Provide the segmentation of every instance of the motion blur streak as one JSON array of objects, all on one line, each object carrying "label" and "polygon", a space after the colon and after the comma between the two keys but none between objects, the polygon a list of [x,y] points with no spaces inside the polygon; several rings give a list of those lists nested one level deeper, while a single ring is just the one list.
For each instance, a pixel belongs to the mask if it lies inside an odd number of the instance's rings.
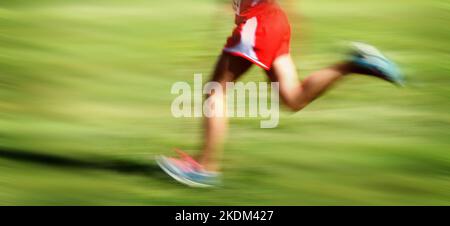
[{"label": "motion blur streak", "polygon": [[[302,76],[342,58],[341,41],[363,41],[376,45],[399,64],[408,79],[407,88],[399,89],[375,79],[361,76],[349,76],[346,81],[304,110],[295,115],[283,110],[278,128],[270,130],[259,129],[260,118],[231,119],[230,135],[226,145],[225,165],[225,188],[213,190],[199,190],[186,188],[170,180],[155,167],[152,157],[157,154],[169,154],[173,146],[195,151],[201,141],[201,119],[171,117],[170,108],[174,96],[170,92],[171,85],[179,81],[191,82],[193,73],[209,74],[233,25],[233,13],[230,1],[192,0],[78,0],[0,1],[0,205],[203,205],[207,204],[244,205],[450,205],[450,103],[450,31],[448,27],[450,8],[448,1],[396,0],[305,0],[280,3],[289,7],[294,29],[292,53]],[[242,81],[266,81],[263,73],[255,67]]]}]

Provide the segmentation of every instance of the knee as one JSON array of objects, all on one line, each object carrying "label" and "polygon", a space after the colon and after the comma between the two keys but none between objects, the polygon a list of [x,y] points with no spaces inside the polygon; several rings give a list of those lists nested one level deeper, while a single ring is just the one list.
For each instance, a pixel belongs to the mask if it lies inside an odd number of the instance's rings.
[{"label": "knee", "polygon": [[225,78],[213,78],[210,80],[209,80],[207,84],[214,84],[215,89],[216,88],[220,88],[222,91],[226,91],[226,88],[228,83],[233,81],[233,80],[227,77],[223,77]]},{"label": "knee", "polygon": [[290,107],[290,108],[292,112],[298,112],[302,110],[302,109],[306,107],[306,105],[298,105],[294,106]]},{"label": "knee", "polygon": [[286,103],[287,106],[290,111],[295,112],[301,111],[301,110],[307,106],[307,104],[303,103]]}]

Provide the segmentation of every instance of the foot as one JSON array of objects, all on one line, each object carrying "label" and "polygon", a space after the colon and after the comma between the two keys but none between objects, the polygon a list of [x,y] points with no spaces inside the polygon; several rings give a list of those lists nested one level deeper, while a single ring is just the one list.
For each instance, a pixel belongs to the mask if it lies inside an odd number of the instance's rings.
[{"label": "foot", "polygon": [[352,43],[354,51],[351,55],[351,62],[355,65],[357,73],[361,73],[375,76],[383,79],[400,86],[404,86],[404,79],[402,75],[395,64],[381,53],[379,50],[372,46],[367,44],[354,42],[356,43]]},{"label": "foot", "polygon": [[187,154],[183,152],[178,150],[180,158],[171,158],[163,156],[159,156],[156,160],[161,169],[174,179],[183,184],[193,187],[214,187],[220,185],[220,174],[216,172],[210,172],[203,169],[203,167]]}]

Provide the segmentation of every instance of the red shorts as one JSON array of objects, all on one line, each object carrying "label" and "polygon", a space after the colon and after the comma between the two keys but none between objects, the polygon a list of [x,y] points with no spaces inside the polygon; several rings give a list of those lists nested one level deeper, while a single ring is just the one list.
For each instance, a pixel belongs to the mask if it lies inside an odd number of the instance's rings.
[{"label": "red shorts", "polygon": [[266,70],[270,70],[274,61],[278,56],[290,53],[290,38],[291,34],[290,27],[287,17],[280,7],[275,4],[266,4],[263,6],[258,8],[258,10],[246,15],[235,18],[237,25],[231,37],[229,37],[223,51],[233,55],[242,57],[261,67]]}]

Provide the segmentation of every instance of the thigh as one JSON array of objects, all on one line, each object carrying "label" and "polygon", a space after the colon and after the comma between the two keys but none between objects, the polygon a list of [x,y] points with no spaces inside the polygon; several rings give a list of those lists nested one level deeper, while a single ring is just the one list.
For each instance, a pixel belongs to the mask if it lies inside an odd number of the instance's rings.
[{"label": "thigh", "polygon": [[221,83],[230,82],[236,81],[238,79],[252,66],[251,62],[243,58],[229,54],[230,53],[223,52],[218,61],[214,70],[212,77],[212,81]]},{"label": "thigh", "polygon": [[280,56],[276,58],[271,69],[266,72],[271,82],[279,82],[279,90],[281,98],[284,101],[289,105],[295,103],[298,95],[300,83],[294,62],[289,54],[285,54]]}]

